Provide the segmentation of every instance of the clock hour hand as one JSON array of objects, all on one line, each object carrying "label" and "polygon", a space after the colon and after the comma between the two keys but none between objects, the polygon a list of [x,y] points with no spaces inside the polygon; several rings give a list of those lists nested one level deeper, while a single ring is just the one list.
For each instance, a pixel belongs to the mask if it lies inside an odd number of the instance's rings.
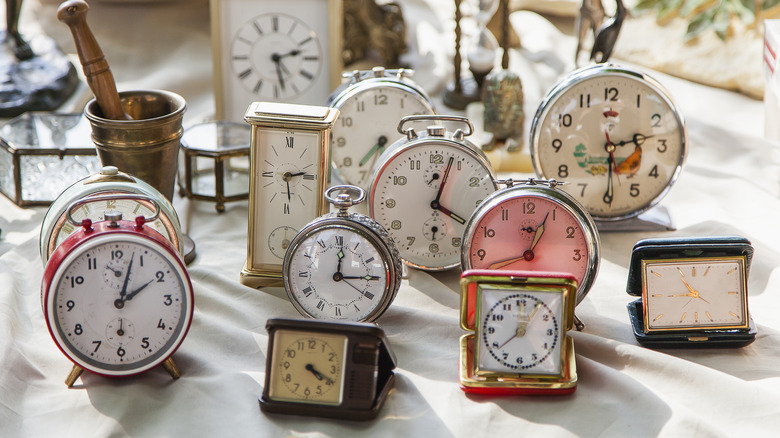
[{"label": "clock hour hand", "polygon": [[378,138],[377,142],[369,151],[359,162],[359,166],[364,166],[372,156],[374,156],[377,152],[382,150],[388,141],[386,136],[383,135]]},{"label": "clock hour hand", "polygon": [[[440,211],[446,215],[450,217],[455,221],[461,224],[465,224],[466,220],[460,216],[443,206],[436,201],[433,201],[431,206],[434,208]],[[434,203],[435,203],[436,206],[434,207]]]},{"label": "clock hour hand", "polygon": [[155,280],[153,279],[134,290],[125,297],[124,300],[126,301],[130,300],[139,293],[152,283]]},{"label": "clock hour hand", "polygon": [[681,277],[682,282],[684,283],[686,287],[690,292],[688,295],[694,298],[698,298],[704,301],[710,305],[709,301],[708,301],[701,297],[698,291],[697,291],[685,281],[685,279]]},{"label": "clock hour hand", "polygon": [[333,384],[333,380],[325,376],[315,369],[313,365],[311,364],[306,364],[305,369],[313,374],[318,380],[325,381],[326,384],[331,385]]}]

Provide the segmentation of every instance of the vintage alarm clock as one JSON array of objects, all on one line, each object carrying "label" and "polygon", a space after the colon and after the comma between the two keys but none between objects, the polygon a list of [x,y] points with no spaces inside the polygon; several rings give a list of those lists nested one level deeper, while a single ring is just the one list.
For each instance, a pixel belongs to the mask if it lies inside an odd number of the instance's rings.
[{"label": "vintage alarm clock", "polygon": [[75,201],[86,199],[77,210],[72,212],[73,218],[78,221],[87,218],[95,222],[103,220],[102,214],[107,210],[121,212],[126,218],[133,218],[139,215],[151,215],[155,204],[159,207],[160,213],[157,218],[146,225],[158,231],[182,254],[195,258],[194,245],[190,240],[188,245],[181,231],[179,219],[171,203],[156,189],[142,180],[120,171],[115,166],[105,166],[99,173],[80,180],[63,191],[51,205],[43,219],[39,242],[41,258],[44,266],[53,252],[78,227],[71,224],[67,219],[66,209]]},{"label": "vintage alarm clock", "polygon": [[460,319],[461,328],[470,332],[460,338],[459,384],[465,392],[492,395],[515,395],[528,394],[551,395],[572,393],[577,387],[577,377],[573,341],[567,333],[573,326],[577,281],[571,274],[563,273],[491,270],[468,270],[461,275],[461,296]]},{"label": "vintage alarm clock", "polygon": [[[482,151],[464,138],[473,132],[473,127],[467,118],[451,116],[406,116],[399,122],[398,131],[405,135],[380,157],[371,179],[369,194],[370,215],[387,229],[397,246],[404,262],[415,268],[432,271],[450,269],[458,266],[465,224],[472,213],[483,200],[497,189],[492,168]],[[453,122],[465,125],[467,132],[460,129],[451,134],[442,126],[430,126],[422,134],[411,128],[403,129],[407,123],[427,120],[438,122]]]},{"label": "vintage alarm clock", "polygon": [[[576,305],[584,299],[595,281],[600,263],[600,243],[598,231],[591,217],[573,197],[559,188],[562,182],[531,179],[525,180],[504,180],[498,182],[508,186],[488,196],[477,208],[466,225],[461,255],[462,270],[479,269],[490,269],[519,270],[539,272],[548,271],[569,272],[577,279],[578,289],[574,300]],[[582,328],[581,323],[577,321],[578,330]]]},{"label": "vintage alarm clock", "polygon": [[[108,211],[103,213],[104,221],[93,222],[86,218],[81,220],[81,227],[64,240],[52,254],[45,267],[41,291],[43,311],[50,334],[61,351],[75,364],[65,383],[70,387],[84,370],[111,377],[124,377],[144,372],[161,364],[176,379],[180,374],[171,357],[184,339],[190,326],[193,313],[193,292],[188,272],[180,255],[167,239],[148,225],[156,219],[161,209],[153,200],[154,210],[149,217],[137,216],[134,221],[122,220],[122,212]],[[90,201],[85,198],[71,204],[66,210],[67,221],[74,226],[79,223],[72,214]]]},{"label": "vintage alarm clock", "polygon": [[247,110],[245,119],[251,126],[248,240],[247,259],[240,278],[241,283],[253,287],[282,285],[282,263],[291,239],[310,221],[327,212],[328,206],[324,198],[324,192],[329,183],[330,143],[330,132],[339,114],[337,109],[326,107],[265,102],[254,102]]},{"label": "vintage alarm clock", "polygon": [[329,188],[324,197],[338,209],[338,213],[330,213],[316,219],[304,227],[291,242],[287,250],[283,265],[283,278],[288,297],[298,311],[303,315],[311,318],[362,321],[374,321],[391,305],[400,287],[402,268],[400,256],[395,244],[381,225],[365,215],[347,212],[348,208],[363,202],[366,193],[359,187],[342,185]]},{"label": "vintage alarm clock", "polygon": [[376,67],[371,70],[365,71],[356,70],[342,75],[349,80],[332,93],[328,101],[329,106],[339,109],[340,116],[332,131],[332,163],[335,179],[367,189],[374,165],[381,154],[400,137],[396,130],[398,122],[406,115],[430,115],[436,113],[432,103],[424,91],[409,78],[415,71],[408,69],[387,70],[383,67]]},{"label": "vintage alarm clock", "polygon": [[[602,227],[634,226],[627,219],[634,218],[657,204],[670,189],[682,171],[687,151],[687,135],[683,116],[670,95],[657,81],[635,69],[609,64],[599,64],[575,71],[555,86],[540,105],[533,120],[531,131],[531,152],[534,169],[539,177],[564,180],[570,183],[565,189],[578,200]],[[673,227],[668,217],[668,227]]]},{"label": "vintage alarm clock", "polygon": [[264,412],[358,420],[375,418],[394,384],[396,360],[383,330],[375,324],[308,320],[270,319],[265,326],[269,335],[264,390],[259,402]]},{"label": "vintage alarm clock", "polygon": [[641,240],[635,244],[631,257],[627,288],[628,294],[642,298],[628,304],[628,312],[637,341],[646,346],[658,348],[687,347],[742,347],[754,341],[757,331],[748,310],[748,275],[753,252],[753,248],[748,240],[739,236],[711,236],[713,237],[655,238]]}]

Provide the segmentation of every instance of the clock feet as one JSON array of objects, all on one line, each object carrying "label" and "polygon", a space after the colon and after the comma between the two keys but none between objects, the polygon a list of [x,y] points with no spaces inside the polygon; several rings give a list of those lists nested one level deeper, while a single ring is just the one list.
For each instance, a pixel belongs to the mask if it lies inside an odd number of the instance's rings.
[{"label": "clock feet", "polygon": [[80,367],[78,365],[74,365],[71,370],[69,374],[65,380],[65,384],[66,384],[68,388],[71,388],[77,379],[80,377],[84,370]]},{"label": "clock feet", "polygon": [[175,364],[172,358],[168,357],[162,364],[162,367],[169,373],[174,380],[178,379],[181,375],[180,371]]}]

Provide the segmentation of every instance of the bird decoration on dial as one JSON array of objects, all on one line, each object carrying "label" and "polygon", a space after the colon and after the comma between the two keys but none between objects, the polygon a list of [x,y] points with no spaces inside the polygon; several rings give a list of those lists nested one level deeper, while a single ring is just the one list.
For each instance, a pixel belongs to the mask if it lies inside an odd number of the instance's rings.
[{"label": "bird decoration on dial", "polygon": [[755,338],[757,331],[748,310],[748,274],[753,253],[753,248],[748,240],[739,236],[709,236],[711,237],[665,238],[644,239],[635,244],[630,263],[627,292],[641,298],[627,305],[636,339],[643,345],[660,348],[683,347],[740,347],[751,343]]},{"label": "bird decoration on dial", "polygon": [[[406,116],[398,124],[398,131],[405,135],[381,156],[372,176],[369,192],[370,215],[386,228],[398,247],[403,261],[414,268],[432,271],[450,269],[458,266],[465,224],[472,213],[483,200],[497,189],[491,166],[483,153],[464,138],[474,131],[467,118],[451,116]],[[430,121],[464,123],[468,129],[465,133],[461,128],[450,134],[443,126],[429,126],[425,133],[418,133],[412,128],[403,129],[408,122]]]},{"label": "bird decoration on dial", "polygon": [[295,236],[286,252],[283,267],[284,285],[291,302],[302,315],[312,318],[359,321],[373,321],[383,314],[393,301],[400,287],[402,269],[400,256],[395,244],[383,227],[367,216],[357,213],[347,213],[348,208],[363,202],[366,192],[355,186],[340,185],[329,188],[324,197],[338,209],[338,213],[330,213],[316,219],[307,225]]},{"label": "bird decoration on dial", "polygon": [[[686,158],[687,134],[682,115],[669,94],[656,80],[636,70],[611,64],[599,64],[575,71],[554,87],[548,94],[536,112],[531,128],[531,152],[534,169],[540,178],[555,178],[569,183],[565,189],[584,205],[603,230],[620,229],[643,229],[640,221],[628,221],[655,206],[666,194],[679,176]],[[673,228],[670,217],[656,221],[666,228]]]},{"label": "bird decoration on dial", "polygon": [[375,324],[365,323],[310,320],[298,320],[276,318],[267,320],[268,342],[264,390],[259,400],[261,410],[267,413],[286,414],[338,418],[352,420],[366,420],[376,417],[395,382],[396,359],[383,330]]},{"label": "bird decoration on dial", "polygon": [[[104,220],[96,222],[86,219],[81,220],[81,228],[74,232],[59,245],[46,264],[41,289],[43,311],[50,334],[61,351],[75,364],[65,383],[70,387],[85,369],[97,374],[114,377],[134,375],[161,365],[176,379],[180,374],[171,357],[183,341],[190,327],[193,311],[193,297],[192,286],[183,260],[169,241],[147,224],[154,220],[161,210],[153,200],[153,215],[136,217],[135,221],[122,220],[122,212],[108,210],[103,214]],[[88,197],[71,204],[66,211],[68,223],[77,225],[72,213],[90,201]]]},{"label": "bird decoration on dial", "polygon": [[372,171],[377,158],[400,137],[396,131],[397,123],[406,115],[428,115],[435,114],[433,104],[423,90],[410,79],[415,71],[408,69],[387,70],[382,67],[377,67],[367,71],[356,70],[342,75],[350,80],[333,92],[329,99],[329,105],[340,110],[340,117],[332,131],[333,140],[332,159],[335,179],[367,189],[369,185]]},{"label": "bird decoration on dial", "polygon": [[265,102],[255,102],[247,109],[246,120],[251,126],[250,163],[249,220],[247,259],[241,274],[241,283],[251,287],[270,286],[282,286],[282,263],[291,239],[310,221],[327,212],[328,206],[323,195],[329,182],[330,144],[330,131],[340,113],[337,109],[326,107]]},{"label": "bird decoration on dial", "polygon": [[572,275],[564,273],[494,270],[468,270],[461,275],[460,327],[470,332],[460,338],[459,383],[464,392],[493,395],[538,394],[544,395],[568,394],[576,390],[577,378],[573,342],[567,331],[572,328],[577,281]]},{"label": "bird decoration on dial", "polygon": [[[535,179],[517,182],[510,179],[498,182],[507,186],[486,198],[474,212],[466,226],[461,254],[461,264],[464,271],[474,269],[501,270],[520,270],[538,272],[550,271],[570,273],[579,282],[574,304],[579,304],[585,297],[592,286],[598,272],[600,261],[600,244],[598,231],[591,217],[571,195],[558,188],[562,183]],[[580,321],[576,319],[577,329],[583,328]]]},{"label": "bird decoration on dial", "polygon": [[41,259],[44,266],[53,252],[67,237],[78,229],[67,220],[67,206],[78,200],[85,199],[78,210],[71,212],[76,221],[87,218],[95,222],[103,220],[103,213],[107,210],[120,212],[127,217],[134,217],[138,215],[151,215],[155,204],[160,210],[160,214],[145,226],[155,229],[168,239],[181,254],[188,254],[180,227],[179,219],[171,203],[160,192],[144,181],[128,174],[121,172],[114,166],[106,166],[101,169],[100,173],[86,177],[64,190],[50,206],[43,219],[39,241]]}]

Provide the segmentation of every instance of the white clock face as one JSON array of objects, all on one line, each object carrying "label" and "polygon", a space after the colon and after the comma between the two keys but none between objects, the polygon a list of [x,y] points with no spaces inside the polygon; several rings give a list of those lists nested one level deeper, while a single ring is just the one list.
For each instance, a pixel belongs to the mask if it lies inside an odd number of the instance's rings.
[{"label": "white clock face", "polygon": [[321,176],[321,134],[317,132],[264,129],[257,130],[256,144],[264,150],[262,154],[256,153],[255,172],[255,221],[263,226],[264,232],[254,232],[254,247],[260,249],[254,253],[255,264],[272,263],[280,265],[283,260],[287,246],[297,232],[318,215],[322,194],[322,188],[319,183]]},{"label": "white clock face", "polygon": [[231,59],[234,77],[230,79],[240,82],[246,91],[256,98],[263,100],[290,101],[306,93],[323,73],[323,51],[322,44],[317,35],[306,22],[291,15],[280,13],[267,13],[255,17],[243,24],[234,35],[231,47]]},{"label": "white clock face", "polygon": [[332,131],[332,162],[342,179],[347,183],[367,189],[369,185],[371,174],[379,156],[392,144],[402,136],[397,130],[398,124],[403,117],[410,115],[429,115],[434,114],[433,108],[423,96],[407,87],[397,86],[387,82],[378,82],[361,91],[350,96],[339,105],[340,115]]},{"label": "white clock face", "polygon": [[553,93],[540,109],[534,122],[532,152],[536,172],[546,178],[553,178],[570,183],[562,188],[574,196],[596,218],[615,219],[635,215],[655,205],[668,190],[678,175],[685,158],[685,128],[680,115],[665,92],[648,80],[620,72],[611,72],[607,68],[602,72],[588,75],[575,80]]},{"label": "white clock face", "polygon": [[479,204],[496,189],[493,176],[488,164],[464,146],[442,141],[420,142],[391,152],[372,177],[370,211],[372,217],[385,227],[395,242],[404,261],[414,266],[426,269],[447,269],[459,265],[463,234],[466,222]]},{"label": "white clock face", "polygon": [[169,357],[185,337],[192,313],[191,290],[183,265],[167,251],[147,238],[122,233],[99,236],[77,247],[65,258],[54,276],[45,298],[47,322],[56,341],[66,354],[84,368],[106,375],[126,375],[141,372],[157,365]]},{"label": "white clock face", "polygon": [[740,258],[714,258],[710,259],[666,260],[643,261],[643,279],[644,285],[643,300],[646,304],[645,325],[649,330],[727,327],[746,327],[748,323],[746,306],[744,260]]},{"label": "white clock face", "polygon": [[509,291],[502,289],[480,288],[478,323],[478,371],[530,374],[556,375],[561,373],[561,348],[565,327],[563,323],[563,302],[561,293],[529,290],[517,290]]},{"label": "white clock face", "polygon": [[377,309],[388,302],[385,298],[389,291],[388,265],[379,251],[369,239],[352,229],[339,226],[325,226],[306,236],[293,250],[288,266],[286,284],[292,300],[308,315],[320,319],[341,319],[355,321],[365,321],[377,313]]}]

